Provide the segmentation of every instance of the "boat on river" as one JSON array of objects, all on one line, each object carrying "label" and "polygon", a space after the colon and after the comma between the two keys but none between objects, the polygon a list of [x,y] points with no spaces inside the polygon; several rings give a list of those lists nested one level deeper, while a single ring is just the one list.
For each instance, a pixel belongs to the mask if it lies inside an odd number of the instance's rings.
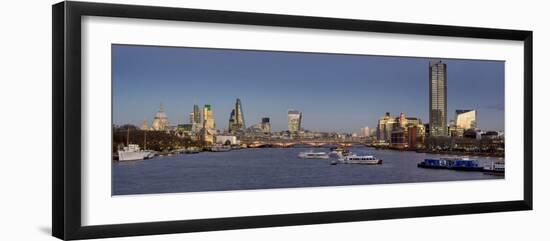
[{"label": "boat on river", "polygon": [[331,150],[330,154],[333,155],[334,155],[339,158],[344,156],[348,156],[352,154],[349,150],[345,148],[338,147],[336,148],[331,148]]},{"label": "boat on river", "polygon": [[300,152],[298,155],[298,157],[308,159],[329,159],[329,154],[325,152],[317,152],[311,151],[308,151],[304,152]]},{"label": "boat on river", "polygon": [[497,162],[492,162],[490,166],[486,167],[483,169],[483,173],[489,175],[504,176],[505,170],[505,163],[502,161],[495,161]]},{"label": "boat on river", "polygon": [[473,160],[466,157],[458,159],[456,158],[426,159],[416,165],[420,168],[441,169],[457,170],[460,171],[483,171],[484,168],[479,165],[477,160]]},{"label": "boat on river", "polygon": [[129,144],[122,149],[118,151],[118,160],[121,161],[126,161],[141,160],[148,159],[154,157],[154,153],[150,151],[141,150],[138,144]]},{"label": "boat on river", "polygon": [[[126,143],[127,141],[126,146],[123,147],[119,149],[117,153],[118,155],[118,161],[131,161],[149,159],[154,157],[156,152],[147,150],[141,150],[139,145],[137,144],[130,144],[130,129],[128,126],[127,132]],[[146,149],[146,142],[147,144],[146,136],[147,132],[144,132],[144,142],[145,148],[143,149]]]},{"label": "boat on river", "polygon": [[335,161],[330,163],[334,165],[339,163],[346,164],[356,164],[373,165],[377,165],[382,164],[382,160],[375,157],[376,156],[368,155],[360,155],[352,154],[351,155],[339,157],[338,161]]}]

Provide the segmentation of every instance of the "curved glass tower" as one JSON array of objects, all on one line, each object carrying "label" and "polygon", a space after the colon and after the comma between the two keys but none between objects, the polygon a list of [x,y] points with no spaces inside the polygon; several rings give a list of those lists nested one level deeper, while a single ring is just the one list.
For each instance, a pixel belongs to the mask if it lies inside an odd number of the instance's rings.
[{"label": "curved glass tower", "polygon": [[241,102],[239,98],[236,99],[235,107],[232,111],[230,115],[229,124],[229,128],[228,126],[229,132],[235,133],[236,132],[244,131],[245,127],[244,116],[243,114]]}]

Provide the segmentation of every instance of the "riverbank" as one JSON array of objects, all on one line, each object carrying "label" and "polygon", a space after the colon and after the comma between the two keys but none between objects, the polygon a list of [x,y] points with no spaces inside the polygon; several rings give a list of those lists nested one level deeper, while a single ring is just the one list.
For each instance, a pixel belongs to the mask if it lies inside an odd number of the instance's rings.
[{"label": "riverbank", "polygon": [[365,146],[369,147],[382,150],[389,150],[405,152],[430,153],[429,154],[451,155],[464,156],[470,156],[493,157],[497,157],[504,158],[505,156],[504,152],[473,152],[463,151],[451,150],[453,151],[447,150],[439,150],[417,149],[399,149],[393,148],[386,146],[379,146],[367,145]]},{"label": "riverbank", "polygon": [[468,156],[472,156],[491,157],[497,157],[504,158],[504,153],[492,153],[486,152],[488,153],[480,152],[472,152],[452,151],[439,151],[421,150],[417,150],[414,152],[421,153],[437,154],[444,155],[451,155]]}]

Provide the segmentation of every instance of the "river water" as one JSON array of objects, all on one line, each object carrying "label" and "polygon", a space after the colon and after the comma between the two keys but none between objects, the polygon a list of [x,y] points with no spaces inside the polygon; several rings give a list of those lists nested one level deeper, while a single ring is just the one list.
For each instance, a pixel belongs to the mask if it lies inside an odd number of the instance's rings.
[{"label": "river water", "polygon": [[[196,154],[185,154],[155,158],[147,160],[128,162],[112,162],[112,195],[163,193],[210,191],[241,190],[275,188],[310,187],[422,182],[468,180],[493,179],[505,178],[501,176],[486,175],[480,172],[466,172],[447,170],[417,168],[417,163],[427,158],[439,158],[443,155],[389,150],[380,150],[364,147],[353,147],[348,150],[358,154],[372,154],[383,161],[383,165],[354,165],[346,164],[330,165],[330,160],[314,159],[302,159],[297,157],[299,152],[311,150],[329,152],[329,148],[266,148],[234,150],[229,152],[203,152]],[[502,160],[495,157],[469,157],[479,161],[480,165],[488,165],[492,161]]]}]

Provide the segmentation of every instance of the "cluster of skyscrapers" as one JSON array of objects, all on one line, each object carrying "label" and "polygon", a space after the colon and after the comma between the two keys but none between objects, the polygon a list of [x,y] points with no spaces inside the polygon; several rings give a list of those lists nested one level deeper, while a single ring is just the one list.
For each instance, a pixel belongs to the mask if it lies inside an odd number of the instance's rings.
[{"label": "cluster of skyscrapers", "polygon": [[[463,137],[473,130],[477,130],[477,110],[456,110],[454,119],[448,123],[447,96],[447,65],[440,60],[431,60],[429,64],[429,123],[423,123],[419,117],[407,117],[404,112],[392,117],[389,112],[379,119],[375,131],[376,138],[379,143],[385,143],[397,148],[415,147],[417,142],[422,142],[424,138],[428,136],[432,137],[449,136]],[[189,124],[181,124],[176,127],[177,132],[181,135],[202,140],[209,143],[214,143],[216,135],[251,136],[261,136],[272,132],[270,118],[266,117],[261,118],[261,122],[246,128],[242,102],[238,97],[235,102],[234,107],[230,113],[227,130],[220,132],[216,127],[212,106],[207,103],[201,110],[198,105],[194,105],[192,110],[189,114]],[[304,133],[302,125],[303,113],[292,109],[287,112],[288,128],[285,134],[290,137],[297,136]],[[153,119],[151,130],[169,130],[168,118],[161,103],[160,109]],[[366,127],[361,130],[362,136],[367,137],[371,135],[371,130]],[[148,129],[146,121],[143,122],[142,129]]]},{"label": "cluster of skyscrapers", "polygon": [[419,118],[407,117],[402,113],[397,117],[393,117],[388,113],[379,119],[376,131],[376,137],[379,142],[385,142],[396,148],[416,147],[416,141],[421,141],[427,136],[435,137],[450,136],[463,137],[465,132],[476,130],[477,126],[476,120],[477,116],[476,110],[456,110],[455,117],[448,125],[447,120],[448,115],[447,104],[447,68],[446,64],[439,60],[433,60],[429,62],[429,123],[423,124]]},{"label": "cluster of skyscrapers", "polygon": [[[148,127],[146,119],[144,120],[140,128],[143,130],[166,131],[175,131],[177,135],[188,137],[195,140],[200,140],[208,143],[212,143],[216,142],[216,137],[239,136],[249,135],[251,136],[271,133],[272,129],[269,116],[261,118],[261,122],[248,128],[246,127],[243,109],[241,100],[237,98],[235,102],[234,107],[230,113],[228,127],[224,132],[217,129],[212,106],[209,104],[205,104],[202,109],[196,103],[193,107],[193,109],[189,114],[189,124],[180,124],[176,126],[171,126],[162,104],[161,105],[153,120],[151,128]],[[288,110],[288,131],[292,136],[302,130],[302,112],[295,110]]]}]

